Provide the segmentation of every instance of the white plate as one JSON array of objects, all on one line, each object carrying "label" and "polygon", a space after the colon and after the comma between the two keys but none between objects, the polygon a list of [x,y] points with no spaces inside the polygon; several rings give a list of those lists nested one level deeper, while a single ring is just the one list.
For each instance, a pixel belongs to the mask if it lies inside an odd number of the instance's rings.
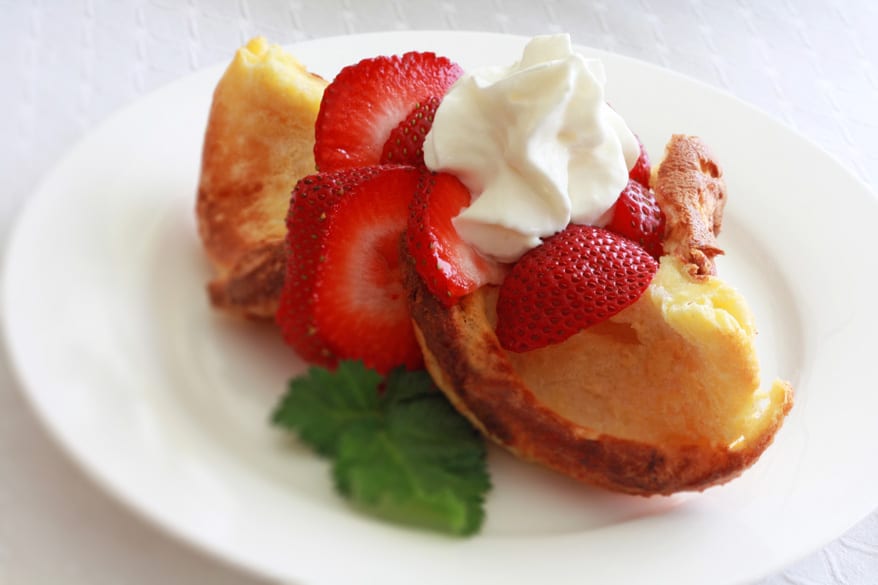
[{"label": "white plate", "polygon": [[[31,402],[54,436],[106,489],[176,535],[256,572],[302,583],[412,583],[537,583],[621,583],[732,584],[770,574],[837,536],[878,505],[878,431],[873,336],[877,329],[874,260],[878,206],[865,187],[823,152],[749,106],[704,85],[636,61],[590,51],[604,58],[609,75],[609,98],[657,158],[672,131],[703,135],[724,164],[731,194],[722,241],[728,252],[719,271],[749,297],[761,329],[759,348],[766,378],[781,373],[797,387],[796,405],[773,447],[740,479],[705,493],[653,499],[618,496],[587,488],[493,450],[490,457],[495,487],[488,500],[488,519],[481,536],[459,541],[383,523],[351,511],[332,491],[326,464],[266,424],[267,415],[300,363],[278,340],[271,327],[235,322],[208,309],[203,285],[209,273],[196,237],[193,208],[202,136],[212,90],[222,70],[215,67],[174,83],[115,115],[75,148],[46,180],[16,225],[6,260],[3,304],[5,331],[14,367]],[[292,49],[313,70],[330,77],[342,66],[363,57],[415,49],[436,50],[468,66],[513,61],[524,39],[489,34],[406,32],[316,40]]]}]

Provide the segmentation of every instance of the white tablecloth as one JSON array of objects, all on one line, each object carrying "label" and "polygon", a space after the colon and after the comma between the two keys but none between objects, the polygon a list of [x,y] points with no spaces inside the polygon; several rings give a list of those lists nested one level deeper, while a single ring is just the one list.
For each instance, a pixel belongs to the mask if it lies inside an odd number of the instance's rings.
[{"label": "white tablecloth", "polygon": [[[0,0],[0,218],[0,236],[4,242],[15,213],[59,156],[110,112],[159,86],[203,66],[228,60],[235,48],[257,33],[281,43],[349,33],[404,29],[464,29],[526,34],[569,31],[576,42],[650,61],[719,86],[771,113],[830,151],[874,189],[878,182],[878,6],[869,0],[830,3],[813,0],[639,0],[635,1],[513,0],[471,1],[333,0]],[[24,402],[2,356],[0,360],[0,583],[43,584],[262,583],[171,539],[99,491],[48,438]],[[779,574],[767,577],[761,585],[872,585],[878,581],[878,513],[874,513],[842,537]]]}]

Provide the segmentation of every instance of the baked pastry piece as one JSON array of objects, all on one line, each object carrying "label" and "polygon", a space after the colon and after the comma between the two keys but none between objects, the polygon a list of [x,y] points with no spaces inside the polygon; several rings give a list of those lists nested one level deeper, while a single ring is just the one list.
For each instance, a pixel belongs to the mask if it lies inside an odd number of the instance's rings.
[{"label": "baked pastry piece", "polygon": [[759,369],[754,344],[755,326],[742,296],[716,276],[712,258],[722,251],[715,245],[726,194],[720,168],[700,139],[675,135],[652,185],[667,217],[666,250],[658,272],[642,298],[607,321],[587,329],[558,344],[522,353],[506,352],[494,334],[496,287],[483,287],[449,308],[434,298],[409,262],[406,283],[416,335],[432,377],[455,406],[489,437],[518,455],[583,481],[617,491],[647,495],[701,489],[733,479],[756,460],[772,440],[792,404],[792,388],[782,380],[760,389]]},{"label": "baked pastry piece", "polygon": [[666,235],[663,243],[664,253],[680,260],[687,274],[698,281],[704,280],[706,276],[716,274],[714,257],[722,253],[716,238],[721,229],[722,219],[727,197],[721,169],[704,143],[698,139],[681,135],[674,135],[668,142],[664,159],[651,183],[655,191],[656,199],[666,218]]},{"label": "baked pastry piece", "polygon": [[216,270],[216,278],[207,285],[211,301],[217,307],[250,317],[273,317],[283,283],[285,262],[285,219],[292,191],[298,179],[315,171],[313,152],[315,122],[326,81],[306,71],[304,66],[278,46],[268,44],[264,38],[255,38],[238,51],[215,90],[205,136],[196,210],[200,235],[207,253]]}]

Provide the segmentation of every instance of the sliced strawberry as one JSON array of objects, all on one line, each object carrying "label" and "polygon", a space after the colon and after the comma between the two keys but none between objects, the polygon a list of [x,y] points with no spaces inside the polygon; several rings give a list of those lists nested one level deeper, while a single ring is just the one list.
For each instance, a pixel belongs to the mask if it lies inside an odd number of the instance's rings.
[{"label": "sliced strawberry", "polygon": [[639,243],[653,258],[658,258],[662,255],[665,226],[665,216],[657,203],[653,192],[635,180],[630,180],[612,209],[612,217],[606,228]]},{"label": "sliced strawberry", "polygon": [[314,151],[317,168],[322,171],[377,164],[381,159],[384,146],[393,130],[408,117],[415,107],[434,97],[441,98],[463,72],[459,66],[446,58],[430,53],[409,52],[401,56],[379,57],[364,60],[343,69],[325,90],[315,125],[315,144]]},{"label": "sliced strawberry", "polygon": [[463,296],[489,282],[498,282],[499,265],[481,255],[471,246],[461,239],[452,223],[452,219],[471,203],[471,193],[453,174],[423,172],[420,177],[414,197],[411,202],[410,213],[406,235],[409,252],[414,260],[416,269],[431,292],[447,306],[452,306]]},{"label": "sliced strawberry", "polygon": [[651,167],[650,160],[646,150],[639,138],[635,136],[638,142],[640,153],[638,158],[635,164],[629,172],[629,178],[635,181],[648,188],[650,184]]},{"label": "sliced strawberry", "polygon": [[409,206],[417,181],[418,172],[407,166],[373,166],[312,175],[301,180],[296,187],[287,221],[289,250],[286,278],[276,318],[286,340],[306,361],[332,367],[341,359],[362,359],[367,366],[385,372],[401,364],[413,370],[422,364],[422,356],[414,336],[402,283],[399,242],[407,223]]},{"label": "sliced strawberry", "polygon": [[424,167],[423,152],[423,146],[424,140],[432,125],[435,113],[441,101],[439,97],[432,97],[422,103],[417,104],[409,114],[391,133],[383,148],[380,163],[387,163],[404,164],[420,167]]},{"label": "sliced strawberry", "polygon": [[497,322],[496,333],[503,347],[518,353],[561,342],[583,329],[608,319],[636,301],[648,287],[658,267],[657,262],[640,247],[627,239],[601,228],[583,225],[571,225],[565,230],[545,240],[543,244],[525,254],[513,267],[501,286],[497,304]]}]

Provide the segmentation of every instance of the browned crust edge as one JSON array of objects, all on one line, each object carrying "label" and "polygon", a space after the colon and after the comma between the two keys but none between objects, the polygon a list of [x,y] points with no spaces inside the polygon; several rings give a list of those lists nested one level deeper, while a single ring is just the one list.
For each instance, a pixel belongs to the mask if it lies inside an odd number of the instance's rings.
[{"label": "browned crust edge", "polygon": [[652,184],[658,204],[666,218],[664,253],[676,256],[682,261],[688,274],[695,280],[701,280],[716,273],[714,257],[723,253],[716,239],[721,230],[723,213],[727,197],[722,168],[707,145],[698,137],[677,134],[672,136],[666,146],[664,158],[653,177]]},{"label": "browned crust edge", "polygon": [[246,252],[232,268],[229,272],[211,281],[207,287],[210,302],[216,308],[232,314],[251,319],[273,319],[277,309],[285,278],[287,248],[284,239],[267,242]]}]

